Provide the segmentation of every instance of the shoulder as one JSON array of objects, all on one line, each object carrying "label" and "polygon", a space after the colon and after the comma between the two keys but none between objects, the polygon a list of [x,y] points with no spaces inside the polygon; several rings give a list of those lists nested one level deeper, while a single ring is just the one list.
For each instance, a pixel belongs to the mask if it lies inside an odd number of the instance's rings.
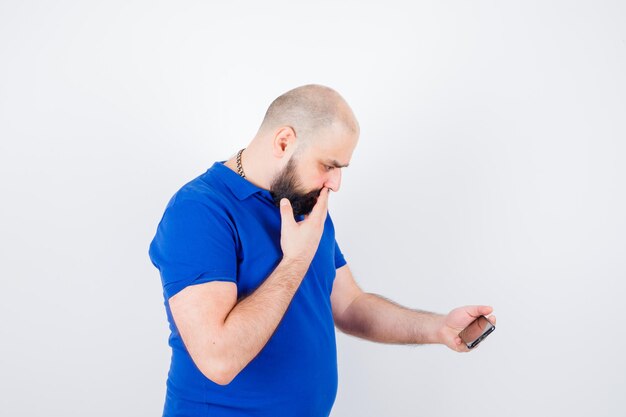
[{"label": "shoulder", "polygon": [[232,206],[232,197],[223,183],[210,174],[209,170],[186,183],[175,192],[167,204],[166,209],[183,210],[188,209],[209,212],[227,214]]},{"label": "shoulder", "polygon": [[175,192],[168,202],[163,213],[159,226],[163,227],[168,225],[176,230],[187,230],[196,233],[215,233],[219,230],[227,231],[231,234],[235,234],[236,229],[233,214],[233,206],[232,197],[219,180],[208,178],[203,174],[186,183]]}]

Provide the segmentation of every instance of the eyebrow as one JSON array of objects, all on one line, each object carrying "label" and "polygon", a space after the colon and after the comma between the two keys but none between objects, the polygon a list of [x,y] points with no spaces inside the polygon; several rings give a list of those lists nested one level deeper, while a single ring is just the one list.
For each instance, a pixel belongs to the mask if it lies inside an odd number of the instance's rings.
[{"label": "eyebrow", "polygon": [[333,160],[327,160],[327,162],[326,163],[335,167],[338,168],[348,167],[350,165],[348,164],[343,165],[338,162],[339,161]]}]

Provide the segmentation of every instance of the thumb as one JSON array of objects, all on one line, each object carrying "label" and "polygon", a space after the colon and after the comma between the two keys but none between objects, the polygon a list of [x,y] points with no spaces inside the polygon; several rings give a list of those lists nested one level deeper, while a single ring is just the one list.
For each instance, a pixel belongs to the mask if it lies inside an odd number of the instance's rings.
[{"label": "thumb", "polygon": [[290,201],[286,198],[282,198],[280,201],[280,209],[282,225],[288,224],[291,225],[295,222],[293,211]]},{"label": "thumb", "polygon": [[491,306],[477,305],[470,305],[472,306],[467,306],[466,305],[465,310],[467,314],[473,317],[477,317],[481,315],[487,316],[487,315],[493,311],[493,309]]}]

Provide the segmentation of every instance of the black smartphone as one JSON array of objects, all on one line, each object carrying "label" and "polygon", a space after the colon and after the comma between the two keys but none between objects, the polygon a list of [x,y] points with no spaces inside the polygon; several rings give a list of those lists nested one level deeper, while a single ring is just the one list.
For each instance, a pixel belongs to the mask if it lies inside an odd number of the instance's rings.
[{"label": "black smartphone", "polygon": [[472,322],[463,330],[459,334],[459,336],[469,349],[473,349],[483,340],[490,334],[495,330],[495,326],[484,316],[479,316]]}]

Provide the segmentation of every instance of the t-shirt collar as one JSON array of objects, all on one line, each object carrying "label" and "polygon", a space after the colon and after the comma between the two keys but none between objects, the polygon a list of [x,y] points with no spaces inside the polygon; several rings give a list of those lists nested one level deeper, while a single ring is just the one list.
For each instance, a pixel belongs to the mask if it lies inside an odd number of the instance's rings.
[{"label": "t-shirt collar", "polygon": [[211,168],[211,170],[215,170],[219,177],[227,186],[239,200],[243,200],[256,193],[260,193],[266,198],[273,202],[273,197],[269,191],[257,186],[241,176],[224,164],[225,160],[223,161],[216,161]]}]

